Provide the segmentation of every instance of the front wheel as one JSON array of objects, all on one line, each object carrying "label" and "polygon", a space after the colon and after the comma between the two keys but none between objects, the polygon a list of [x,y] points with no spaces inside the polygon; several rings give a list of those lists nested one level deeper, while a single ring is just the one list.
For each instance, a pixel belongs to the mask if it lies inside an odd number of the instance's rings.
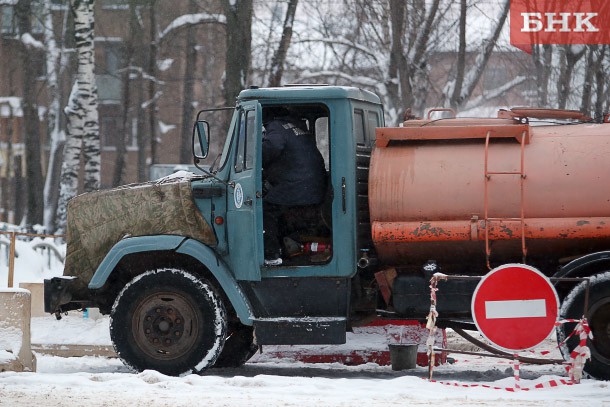
[{"label": "front wheel", "polygon": [[214,367],[222,368],[239,367],[245,364],[256,352],[258,348],[254,343],[253,327],[243,325],[237,321],[229,325],[229,331],[222,352],[215,363]]},{"label": "front wheel", "polygon": [[[604,380],[610,380],[610,272],[604,272],[590,278],[589,295],[589,304],[586,317],[594,339],[587,339],[587,345],[591,352],[591,360],[585,364],[584,371],[593,377]],[[563,319],[580,319],[583,314],[585,298],[586,283],[581,283],[571,291],[562,304],[559,316]],[[574,334],[561,349],[564,358],[568,361],[571,351],[579,344],[579,338]],[[575,327],[574,322],[558,326],[558,339],[560,343],[568,337]]]},{"label": "front wheel", "polygon": [[136,277],[120,292],[112,307],[110,325],[110,334],[115,350],[124,363],[137,371],[152,369],[168,375],[179,375],[198,372],[213,365],[221,352],[225,340],[227,325],[226,311],[221,298],[209,282],[185,270],[169,268],[150,271]]}]

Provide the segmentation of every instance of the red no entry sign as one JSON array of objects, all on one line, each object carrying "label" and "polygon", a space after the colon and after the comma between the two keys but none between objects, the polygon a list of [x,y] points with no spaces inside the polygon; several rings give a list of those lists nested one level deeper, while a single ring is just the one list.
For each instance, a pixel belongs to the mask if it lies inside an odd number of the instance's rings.
[{"label": "red no entry sign", "polygon": [[507,264],[494,269],[481,279],[473,295],[471,306],[473,318],[477,327],[484,337],[497,346],[508,351],[515,351],[529,349],[538,345],[548,337],[554,328],[558,313],[559,302],[557,294],[547,277],[533,267],[521,264]]}]

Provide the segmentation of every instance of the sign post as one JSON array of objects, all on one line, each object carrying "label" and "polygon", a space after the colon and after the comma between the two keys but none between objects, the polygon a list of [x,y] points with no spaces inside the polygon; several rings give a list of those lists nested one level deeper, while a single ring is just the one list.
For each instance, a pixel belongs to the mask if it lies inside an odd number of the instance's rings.
[{"label": "sign post", "polygon": [[495,268],[481,279],[474,292],[471,305],[472,314],[475,324],[483,336],[492,343],[503,350],[514,352],[533,348],[538,345],[550,335],[555,326],[558,314],[559,302],[557,294],[549,279],[536,269],[530,266],[522,264],[508,264]]}]

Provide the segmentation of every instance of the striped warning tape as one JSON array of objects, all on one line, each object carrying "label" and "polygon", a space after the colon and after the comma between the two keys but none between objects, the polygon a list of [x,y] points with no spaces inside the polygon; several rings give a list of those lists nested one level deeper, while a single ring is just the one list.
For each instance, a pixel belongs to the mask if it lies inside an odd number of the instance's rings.
[{"label": "striped warning tape", "polygon": [[515,391],[521,390],[520,389],[520,367],[519,358],[518,360],[519,355],[518,354],[514,354],[514,361],[513,366],[515,385]]},{"label": "striped warning tape", "polygon": [[591,356],[590,350],[586,344],[588,338],[593,339],[592,333],[587,320],[584,316],[580,320],[572,319],[565,319],[556,322],[556,326],[566,323],[576,323],[575,329],[557,346],[563,346],[569,338],[577,334],[579,338],[579,344],[574,348],[570,354],[570,359],[566,366],[566,370],[571,381],[578,384],[582,378],[582,374],[585,363]]},{"label": "striped warning tape", "polygon": [[502,387],[483,384],[467,384],[456,382],[451,382],[431,380],[429,381],[431,382],[453,387],[470,388],[486,388],[496,390],[503,390],[511,392],[528,391],[537,389],[541,389],[558,387],[564,385],[572,385],[576,383],[563,379],[558,379],[556,380],[550,380],[546,382],[537,384],[531,387],[522,387],[516,384],[514,387]]}]

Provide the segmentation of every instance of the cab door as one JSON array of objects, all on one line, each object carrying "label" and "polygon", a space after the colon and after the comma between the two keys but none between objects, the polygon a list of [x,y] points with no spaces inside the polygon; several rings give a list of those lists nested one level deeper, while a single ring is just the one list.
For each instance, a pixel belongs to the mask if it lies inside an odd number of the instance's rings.
[{"label": "cab door", "polygon": [[261,143],[262,137],[262,125],[261,108],[259,102],[243,102],[240,107],[239,115],[233,136],[234,152],[231,165],[230,180],[232,186],[229,190],[227,206],[227,223],[230,261],[237,280],[256,281],[261,279],[260,268],[263,262],[262,221]]}]

